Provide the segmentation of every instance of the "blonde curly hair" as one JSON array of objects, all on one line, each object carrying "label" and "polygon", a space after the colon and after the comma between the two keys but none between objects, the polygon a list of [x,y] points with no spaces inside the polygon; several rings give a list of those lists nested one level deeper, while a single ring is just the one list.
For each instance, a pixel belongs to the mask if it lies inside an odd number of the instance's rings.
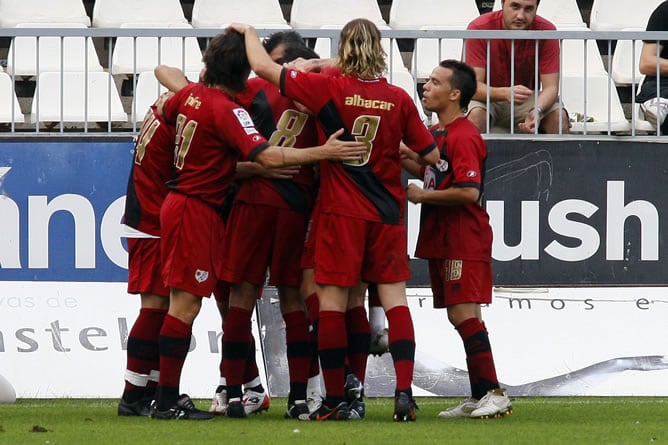
[{"label": "blonde curly hair", "polygon": [[359,18],[350,21],[341,30],[339,43],[337,64],[344,75],[354,76],[365,79],[372,79],[382,77],[387,69],[385,58],[386,54],[381,45],[381,33],[373,22],[366,19]]}]

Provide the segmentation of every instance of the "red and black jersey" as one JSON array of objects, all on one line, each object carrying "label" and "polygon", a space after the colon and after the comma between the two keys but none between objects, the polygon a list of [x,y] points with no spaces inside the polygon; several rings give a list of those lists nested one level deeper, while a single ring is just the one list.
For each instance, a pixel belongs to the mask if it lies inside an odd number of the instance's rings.
[{"label": "red and black jersey", "polygon": [[151,106],[144,119],[135,144],[134,160],[129,179],[126,196],[124,223],[131,227],[154,236],[160,236],[160,208],[168,191],[166,183],[174,177],[173,161],[175,129],[166,123],[158,114],[155,106]]},{"label": "red and black jersey", "polygon": [[227,191],[234,179],[236,167],[236,163],[239,158],[252,161],[257,154],[268,146],[266,139],[258,132],[248,112],[238,104],[226,93],[219,89],[200,83],[191,83],[182,89],[166,102],[164,109],[165,121],[176,125],[176,141],[173,158],[176,175],[175,179],[168,183],[169,188],[189,196],[197,197],[217,208],[221,206],[225,199]]},{"label": "red and black jersey", "polygon": [[401,181],[401,169],[399,145],[401,141],[422,155],[435,148],[434,140],[420,119],[413,100],[403,90],[388,83],[386,79],[365,80],[348,76],[334,76],[284,69],[281,75],[281,93],[303,104],[314,112],[327,137],[343,127],[345,131],[341,139],[363,141],[368,147],[367,155],[359,162],[322,162],[320,168],[320,195],[322,211],[373,221],[399,225],[403,220],[405,197],[405,191]]},{"label": "red and black jersey", "polygon": [[[462,205],[441,205],[421,204],[421,217],[420,228],[415,255],[420,258],[437,259],[451,259],[485,261],[491,262],[492,233],[488,214],[478,201]],[[443,190],[452,187],[474,187],[480,189],[482,197],[484,168],[487,155],[486,145],[477,128],[465,117],[460,117],[441,130],[436,126],[432,128],[432,133],[441,153],[441,161],[435,166],[427,166],[424,170],[424,190]]]},{"label": "red and black jersey", "polygon": [[[297,109],[293,100],[281,95],[278,87],[261,78],[252,78],[247,83],[247,88],[237,95],[237,101],[249,111],[256,127],[271,145],[300,148],[311,147],[317,145],[317,130],[315,120],[311,115]],[[248,203],[288,208],[302,212],[310,211],[314,198],[314,165],[305,165],[300,167],[300,172],[291,179],[272,179],[253,177],[241,181],[236,199]]]}]

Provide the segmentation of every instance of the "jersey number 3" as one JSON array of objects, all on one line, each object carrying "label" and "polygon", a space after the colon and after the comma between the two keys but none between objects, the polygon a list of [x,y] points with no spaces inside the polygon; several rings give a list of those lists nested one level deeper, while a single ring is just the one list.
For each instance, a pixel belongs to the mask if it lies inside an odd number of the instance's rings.
[{"label": "jersey number 3", "polygon": [[352,127],[351,134],[357,142],[363,142],[366,146],[367,150],[362,159],[358,161],[349,161],[343,163],[354,166],[361,166],[366,164],[370,158],[373,147],[373,142],[377,134],[381,118],[380,116],[368,115],[361,115],[356,118]]}]

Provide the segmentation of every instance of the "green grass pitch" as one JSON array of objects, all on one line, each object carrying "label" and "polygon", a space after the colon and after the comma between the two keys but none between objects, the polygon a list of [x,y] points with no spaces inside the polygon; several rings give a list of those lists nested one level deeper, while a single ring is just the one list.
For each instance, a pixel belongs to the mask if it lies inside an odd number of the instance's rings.
[{"label": "green grass pitch", "polygon": [[[114,445],[177,444],[313,444],[390,444],[409,445],[438,443],[465,444],[631,444],[668,443],[668,397],[627,397],[579,398],[518,398],[513,400],[513,414],[503,418],[482,420],[466,419],[439,419],[436,414],[444,408],[460,403],[459,399],[419,398],[416,423],[395,423],[391,421],[393,404],[388,398],[366,398],[367,414],[365,420],[344,422],[304,422],[283,419],[286,399],[274,398],[269,412],[244,419],[216,418],[210,421],[161,421],[144,418],[117,417],[116,412],[117,400],[101,399],[20,399],[14,405],[0,405],[0,444],[110,444]],[[208,400],[197,400],[196,404],[203,409],[208,408]]]}]

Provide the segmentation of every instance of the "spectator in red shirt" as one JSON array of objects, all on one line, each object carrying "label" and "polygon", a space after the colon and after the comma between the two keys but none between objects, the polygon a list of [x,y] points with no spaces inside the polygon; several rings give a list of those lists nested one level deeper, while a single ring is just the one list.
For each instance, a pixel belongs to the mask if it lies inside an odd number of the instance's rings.
[{"label": "spectator in red shirt", "polygon": [[[570,124],[566,112],[560,104],[558,95],[559,85],[559,42],[555,40],[509,40],[493,39],[488,41],[484,39],[470,39],[465,41],[465,62],[474,68],[478,84],[477,90],[469,107],[469,118],[481,132],[487,131],[487,112],[490,118],[490,126],[510,128],[511,120],[517,131],[528,133],[568,133]],[[556,30],[555,25],[536,14],[540,0],[503,0],[501,10],[481,15],[469,24],[468,30]],[[510,79],[513,66],[515,79]],[[534,74],[538,64],[538,79]],[[489,85],[485,84],[489,73]],[[539,85],[543,88],[536,93]],[[486,103],[489,97],[489,109]]]}]

